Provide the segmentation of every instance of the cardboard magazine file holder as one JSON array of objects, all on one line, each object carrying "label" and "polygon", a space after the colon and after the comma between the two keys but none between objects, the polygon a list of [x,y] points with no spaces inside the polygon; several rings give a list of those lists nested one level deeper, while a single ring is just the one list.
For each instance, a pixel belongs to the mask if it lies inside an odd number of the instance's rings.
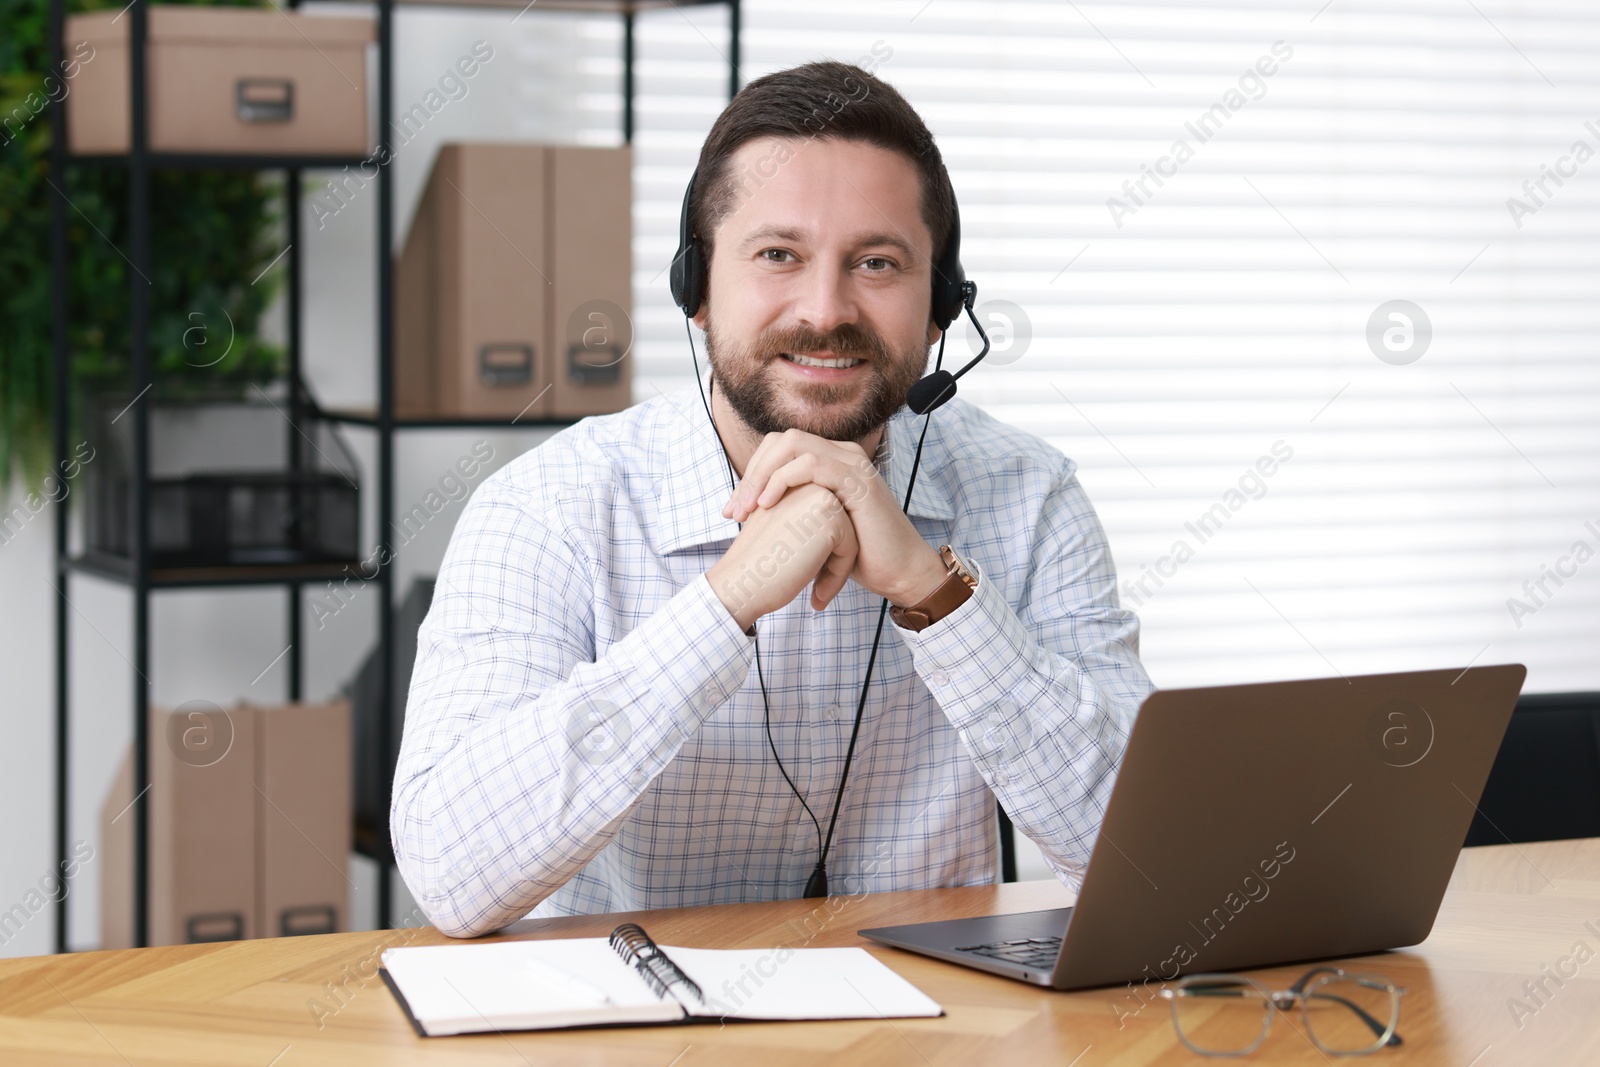
[{"label": "cardboard magazine file holder", "polygon": [[544,148],[525,144],[445,144],[435,160],[396,269],[396,410],[402,416],[545,418],[550,408],[547,326],[549,260],[547,249]]},{"label": "cardboard magazine file holder", "polygon": [[549,150],[548,210],[555,271],[550,285],[552,354],[557,365],[551,393],[551,415],[561,419],[621,411],[631,403],[633,326],[632,321],[632,148],[557,146]]},{"label": "cardboard magazine file holder", "polygon": [[150,707],[149,790],[134,787],[131,750],[126,754],[100,815],[104,863],[101,890],[102,948],[133,946],[133,878],[135,802],[149,805],[149,908],[148,943],[153,946],[246,939],[258,936],[255,901],[257,873],[255,768],[257,754],[256,716],[248,706],[224,710],[198,700],[172,710]]},{"label": "cardboard magazine file holder", "polygon": [[[367,155],[371,136],[367,102],[367,51],[375,41],[374,20],[369,17],[326,17],[274,10],[194,6],[153,6],[148,11],[147,69],[149,146],[152,151],[227,154]],[[78,64],[67,99],[69,151],[78,154],[123,153],[131,150],[128,45],[131,20],[114,9],[68,16],[64,30],[63,53]]]},{"label": "cardboard magazine file holder", "polygon": [[255,924],[260,936],[273,937],[336,932],[348,930],[348,859],[351,843],[351,703],[342,699],[323,704],[289,704],[256,708],[257,855],[259,892]]},{"label": "cardboard magazine file holder", "polygon": [[403,416],[514,418],[575,417],[621,410],[631,401],[631,149],[451,143],[440,148],[396,265],[396,409]]},{"label": "cardboard magazine file holder", "polygon": [[151,707],[150,789],[142,794],[133,785],[131,751],[124,759],[101,811],[102,879],[100,906],[103,949],[133,946],[132,904],[134,797],[150,805],[149,894],[149,945],[169,945],[347,930],[350,805],[350,714],[347,700],[327,703],[222,709],[199,700],[172,710]]}]

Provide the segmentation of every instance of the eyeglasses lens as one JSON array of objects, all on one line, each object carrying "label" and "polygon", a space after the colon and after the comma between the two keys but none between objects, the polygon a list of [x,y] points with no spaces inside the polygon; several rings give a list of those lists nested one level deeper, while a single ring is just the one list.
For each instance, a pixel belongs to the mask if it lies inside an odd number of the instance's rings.
[{"label": "eyeglasses lens", "polygon": [[1172,1001],[1174,1023],[1179,1033],[1194,1049],[1213,1054],[1244,1054],[1254,1049],[1264,1039],[1269,1022],[1270,1006],[1262,991],[1245,980],[1225,977],[1207,978],[1192,982],[1185,980]]},{"label": "eyeglasses lens", "polygon": [[1373,1051],[1383,1045],[1386,1035],[1378,1031],[1394,1028],[1399,999],[1388,983],[1374,978],[1352,976],[1331,976],[1315,981],[1307,988],[1303,1002],[1304,1016],[1313,1036],[1327,1051],[1338,1054],[1349,1054]]}]

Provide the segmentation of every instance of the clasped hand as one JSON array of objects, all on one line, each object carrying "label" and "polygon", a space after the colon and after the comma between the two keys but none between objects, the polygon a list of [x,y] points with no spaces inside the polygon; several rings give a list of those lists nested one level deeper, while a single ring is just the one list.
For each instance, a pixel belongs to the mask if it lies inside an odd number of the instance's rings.
[{"label": "clasped hand", "polygon": [[900,606],[916,603],[942,583],[946,569],[936,550],[921,538],[860,444],[830,440],[796,429],[765,435],[721,514],[745,524],[727,553],[707,573],[713,589],[743,629],[748,629],[754,620],[791,602],[807,582],[813,583],[811,606],[820,611],[840,592],[848,579]]}]

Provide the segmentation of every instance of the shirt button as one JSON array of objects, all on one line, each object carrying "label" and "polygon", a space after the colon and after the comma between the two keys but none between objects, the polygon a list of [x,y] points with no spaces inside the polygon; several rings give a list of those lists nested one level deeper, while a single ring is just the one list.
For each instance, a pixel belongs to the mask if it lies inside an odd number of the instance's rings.
[{"label": "shirt button", "polygon": [[935,670],[929,674],[927,681],[932,685],[939,687],[945,686],[949,680],[947,673],[942,670]]},{"label": "shirt button", "polygon": [[831,720],[837,720],[840,716],[840,707],[835,704],[827,706],[825,713],[826,717]]},{"label": "shirt button", "polygon": [[657,498],[661,497],[664,487],[663,478],[655,478],[652,484],[652,489],[653,495]]}]

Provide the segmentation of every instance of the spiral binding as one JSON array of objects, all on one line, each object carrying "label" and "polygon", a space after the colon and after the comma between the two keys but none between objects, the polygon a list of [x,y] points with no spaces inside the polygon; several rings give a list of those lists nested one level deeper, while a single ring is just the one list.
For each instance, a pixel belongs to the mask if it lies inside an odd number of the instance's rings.
[{"label": "spiral binding", "polygon": [[671,996],[671,986],[680,985],[691,991],[699,1003],[706,1003],[702,989],[665,954],[642,927],[634,923],[625,923],[615,928],[608,939],[610,944],[626,962],[632,962],[640,975],[658,996]]}]

